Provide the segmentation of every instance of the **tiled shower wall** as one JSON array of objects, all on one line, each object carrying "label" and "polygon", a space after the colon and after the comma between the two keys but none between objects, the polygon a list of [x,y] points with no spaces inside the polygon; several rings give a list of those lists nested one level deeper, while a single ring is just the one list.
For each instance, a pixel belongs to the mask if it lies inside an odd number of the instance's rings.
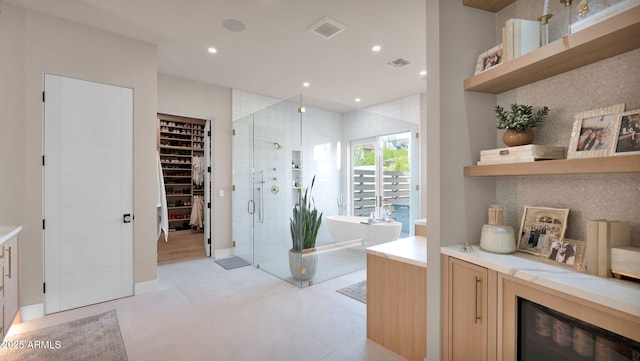
[{"label": "tiled shower wall", "polygon": [[[524,206],[570,208],[566,238],[584,240],[586,220],[597,219],[628,220],[632,226],[632,241],[640,247],[640,175],[636,173],[623,174],[602,174],[543,176],[497,177],[497,200],[505,209],[505,223],[519,229]],[[640,49],[630,52],[510,91],[498,95],[497,100],[499,105],[506,107],[513,103],[529,104],[536,108],[546,105],[552,110],[542,126],[536,129],[535,144],[541,144],[568,147],[576,114],[588,110],[625,102],[627,111],[640,108]],[[502,10],[497,17],[498,30],[508,18],[536,19],[542,9],[543,1],[528,1],[520,0]],[[551,12],[558,12],[562,10],[558,1],[552,1]],[[502,140],[502,131],[498,131],[497,147],[504,147]],[[561,36],[555,31],[552,40]]]}]

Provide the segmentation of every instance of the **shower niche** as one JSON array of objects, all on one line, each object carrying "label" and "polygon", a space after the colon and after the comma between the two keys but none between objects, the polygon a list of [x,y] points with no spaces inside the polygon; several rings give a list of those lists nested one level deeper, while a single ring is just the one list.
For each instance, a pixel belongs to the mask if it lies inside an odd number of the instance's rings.
[{"label": "shower niche", "polygon": [[293,206],[297,205],[297,194],[300,193],[303,187],[302,184],[303,175],[302,160],[302,154],[300,150],[292,150],[291,172],[292,184],[292,198]]}]

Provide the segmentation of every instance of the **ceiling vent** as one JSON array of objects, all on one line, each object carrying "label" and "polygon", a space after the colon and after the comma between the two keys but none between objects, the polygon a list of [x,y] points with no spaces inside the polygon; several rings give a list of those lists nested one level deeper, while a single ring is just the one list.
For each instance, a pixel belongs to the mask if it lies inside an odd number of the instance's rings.
[{"label": "ceiling vent", "polygon": [[310,31],[326,39],[329,39],[333,37],[346,30],[345,26],[335,20],[328,17],[324,17],[318,21],[307,28]]},{"label": "ceiling vent", "polygon": [[387,63],[387,65],[395,69],[403,67],[411,63],[410,61],[404,58],[400,57]]}]

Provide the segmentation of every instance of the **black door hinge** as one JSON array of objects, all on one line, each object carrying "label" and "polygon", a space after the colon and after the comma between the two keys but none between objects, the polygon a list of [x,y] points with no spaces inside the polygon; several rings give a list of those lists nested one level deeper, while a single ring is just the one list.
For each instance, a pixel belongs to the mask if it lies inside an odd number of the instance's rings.
[{"label": "black door hinge", "polygon": [[210,245],[211,244],[211,240],[209,237],[207,240],[207,244]]},{"label": "black door hinge", "polygon": [[208,202],[207,204],[207,208],[209,208],[210,210],[211,206],[211,202]]},{"label": "black door hinge", "polygon": [[43,293],[46,293],[46,283],[43,283]]},{"label": "black door hinge", "polygon": [[42,94],[42,102],[45,102],[45,91],[43,91]]},{"label": "black door hinge", "polygon": [[209,167],[211,166],[207,167],[207,172],[210,173],[211,173],[211,167]]},{"label": "black door hinge", "polygon": [[42,228],[44,231],[45,227],[45,219],[43,219],[42,222]]},{"label": "black door hinge", "polygon": [[42,159],[42,166],[45,166],[45,157],[43,154]]},{"label": "black door hinge", "polygon": [[207,137],[208,135],[210,138],[211,134],[211,131],[208,131],[207,133]]}]

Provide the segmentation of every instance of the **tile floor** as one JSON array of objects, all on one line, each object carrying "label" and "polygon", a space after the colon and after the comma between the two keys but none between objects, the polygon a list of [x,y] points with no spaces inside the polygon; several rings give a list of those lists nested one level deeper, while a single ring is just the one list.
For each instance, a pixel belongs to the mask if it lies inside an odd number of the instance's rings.
[{"label": "tile floor", "polygon": [[366,338],[366,305],[340,294],[336,290],[367,278],[364,270],[301,289],[251,266],[226,271],[209,258],[191,261],[158,266],[159,291],[59,313],[14,325],[10,332],[18,333],[92,315],[112,309],[116,309],[129,360],[238,361],[242,360],[263,361],[304,361],[308,360],[337,361],[399,361],[405,359]]}]

